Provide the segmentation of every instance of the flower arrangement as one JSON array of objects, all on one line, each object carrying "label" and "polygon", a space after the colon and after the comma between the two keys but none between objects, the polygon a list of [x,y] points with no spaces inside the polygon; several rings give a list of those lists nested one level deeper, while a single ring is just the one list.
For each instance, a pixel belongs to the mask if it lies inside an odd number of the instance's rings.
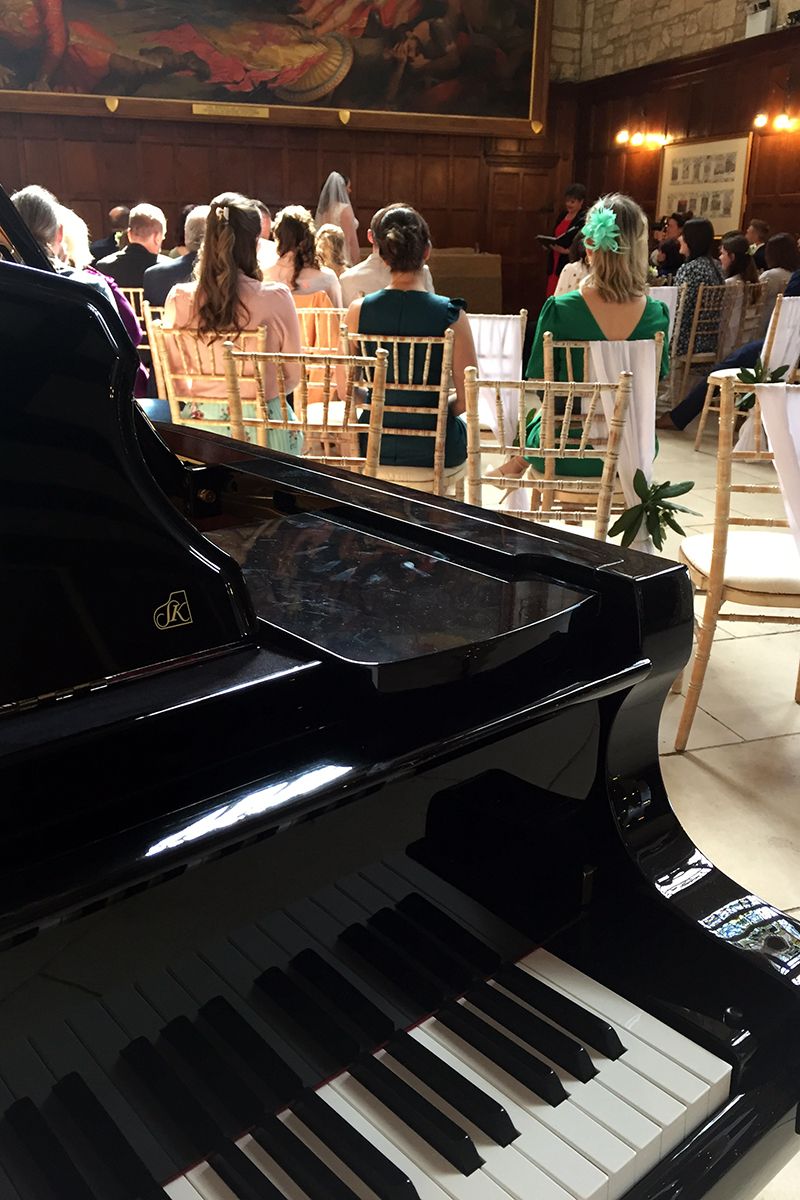
[{"label": "flower arrangement", "polygon": [[[765,365],[759,356],[753,369],[742,368],[737,377],[738,381],[754,385],[768,383],[777,383],[783,381],[789,369],[788,363],[771,371],[766,370]],[[753,408],[756,397],[754,392],[748,392],[739,398],[736,403],[737,409],[742,412],[746,412]]]}]

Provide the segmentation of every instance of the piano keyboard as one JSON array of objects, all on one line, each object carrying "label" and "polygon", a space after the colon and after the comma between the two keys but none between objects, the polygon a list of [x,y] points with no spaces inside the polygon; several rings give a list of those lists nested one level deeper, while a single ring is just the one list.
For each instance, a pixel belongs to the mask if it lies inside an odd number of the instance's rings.
[{"label": "piano keyboard", "polygon": [[0,1050],[0,1200],[377,1200],[618,1200],[725,1102],[730,1090],[730,1066],[544,949],[530,950],[522,936],[408,858],[398,856],[248,927],[119,992],[89,1002],[66,1022]]}]

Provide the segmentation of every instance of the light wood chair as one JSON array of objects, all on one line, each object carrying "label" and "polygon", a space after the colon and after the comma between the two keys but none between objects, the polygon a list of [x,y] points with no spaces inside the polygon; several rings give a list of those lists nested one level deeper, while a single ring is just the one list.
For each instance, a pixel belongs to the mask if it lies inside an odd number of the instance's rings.
[{"label": "light wood chair", "polygon": [[[632,374],[623,372],[616,385],[596,383],[519,380],[515,384],[518,396],[517,419],[513,428],[503,427],[501,438],[481,441],[478,401],[480,390],[509,388],[509,381],[480,379],[475,368],[466,369],[468,449],[467,497],[470,504],[482,506],[484,482],[512,491],[523,489],[531,494],[531,510],[513,511],[516,516],[581,526],[585,519],[594,519],[594,537],[605,541],[613,508],[623,512],[625,505],[621,492],[615,492],[618,458],[632,390]],[[541,407],[540,448],[526,452],[543,462],[543,471],[529,465],[523,477],[487,475],[482,466],[483,454],[502,455],[505,459],[523,454],[529,414]],[[604,461],[600,477],[579,477],[557,473],[557,460],[573,462],[592,458]],[[611,420],[606,422],[602,391],[614,393]]]},{"label": "light wood chair", "polygon": [[[694,450],[699,451],[709,417],[713,413],[719,413],[720,409],[718,398],[719,391],[723,378],[737,378],[739,373],[738,368],[723,368],[711,372],[708,378],[705,399],[695,439]],[[775,367],[786,365],[792,367],[793,364],[772,363],[777,331],[780,325],[784,299],[783,294],[779,294],[776,300],[769,326],[765,338],[761,356],[762,363],[767,371]],[[741,339],[741,344],[755,338]],[[763,298],[761,309],[763,312]]]},{"label": "light wood chair", "polygon": [[266,326],[254,331],[222,333],[215,338],[201,337],[195,329],[166,328],[158,321],[152,321],[151,328],[155,341],[155,357],[159,360],[163,378],[165,396],[169,404],[171,421],[176,424],[193,424],[219,433],[232,435],[228,395],[229,384],[224,352],[225,338],[234,339],[241,350],[266,350]]},{"label": "light wood chair", "polygon": [[142,320],[145,332],[145,339],[140,348],[149,348],[151,359],[151,365],[155,378],[158,398],[166,398],[166,389],[164,371],[160,356],[157,351],[153,327],[156,322],[160,324],[163,318],[164,307],[153,306],[147,301],[143,299],[142,308]]},{"label": "light wood chair", "polygon": [[[567,382],[586,383],[591,382],[590,341],[567,341],[555,340],[551,332],[546,331],[543,336],[543,371],[545,380],[556,381],[556,353],[564,352],[567,375]],[[664,343],[664,332],[657,332],[652,340],[655,346],[656,388],[659,384]]]},{"label": "light wood chair", "polygon": [[[675,350],[671,365],[671,377],[673,384],[673,406],[686,392],[689,377],[693,367],[702,367],[719,360],[719,346],[728,342],[740,325],[744,289],[741,283],[715,285],[700,284],[697,292],[686,351],[681,353],[677,348],[681,329],[685,316],[686,292],[676,324]],[[711,347],[703,350],[698,349],[699,345]],[[675,390],[676,382],[680,386]]]},{"label": "light wood chair", "polygon": [[[274,445],[276,436],[303,437],[302,454],[304,458],[373,476],[378,470],[382,429],[388,355],[383,349],[374,356],[323,355],[267,353],[262,350],[242,350],[228,340],[223,348],[228,387],[231,433],[237,440],[250,440],[247,433],[251,431],[260,446]],[[365,402],[354,403],[354,383],[356,372],[368,375],[371,382],[371,395]],[[344,372],[347,381],[344,400],[334,401],[336,372]],[[299,368],[300,378],[291,395],[287,392],[286,373],[289,366]],[[242,379],[255,380],[256,404],[242,393]],[[276,397],[264,386],[267,370],[274,371],[277,382]],[[323,399],[313,405],[308,402],[309,392],[321,390]],[[358,422],[358,409],[369,411],[369,423]],[[278,401],[271,412],[269,406],[271,400]],[[317,372],[323,371],[321,385]],[[366,445],[361,452],[361,437]],[[248,415],[248,405],[255,410]]]},{"label": "light wood chair", "polygon": [[120,290],[127,300],[133,309],[138,319],[142,321],[144,310],[144,291],[142,287],[134,288],[130,288],[120,287]]},{"label": "light wood chair", "polygon": [[[419,337],[352,332],[342,327],[349,354],[364,358],[384,349],[389,354],[383,425],[383,439],[400,436],[433,441],[431,467],[380,464],[376,477],[442,496],[453,490],[456,498],[463,500],[466,463],[450,468],[445,468],[445,448],[450,396],[452,385],[453,331],[449,328],[442,337]],[[403,396],[409,393],[431,395],[431,404],[403,404]],[[364,384],[369,391],[373,387],[371,370],[364,371]],[[414,418],[410,423],[402,421],[407,416]]]},{"label": "light wood chair", "polygon": [[[772,461],[773,455],[766,448],[757,399],[754,410],[756,449],[738,453],[733,447],[736,396],[752,391],[752,387],[725,376],[720,383],[719,427],[714,532],[697,534],[684,539],[679,552],[680,561],[686,565],[697,590],[706,594],[704,610],[698,625],[696,646],[683,710],[674,746],[678,753],[685,750],[701,694],[722,604],[732,603],[761,609],[754,613],[725,612],[724,620],[796,624],[800,621],[797,616],[775,614],[774,609],[800,609],[800,568],[794,536],[788,531],[788,523],[785,519],[730,515],[731,497],[780,493],[780,485],[733,482],[733,467],[737,462]],[[800,704],[800,678],[799,674],[794,699]],[[746,506],[746,499],[736,503]]]},{"label": "light wood chair", "polygon": [[[297,310],[301,333],[301,353],[339,353],[341,346],[341,325],[347,310],[333,307],[329,302],[327,305],[299,306]],[[322,298],[328,299],[325,293],[321,293]]]}]

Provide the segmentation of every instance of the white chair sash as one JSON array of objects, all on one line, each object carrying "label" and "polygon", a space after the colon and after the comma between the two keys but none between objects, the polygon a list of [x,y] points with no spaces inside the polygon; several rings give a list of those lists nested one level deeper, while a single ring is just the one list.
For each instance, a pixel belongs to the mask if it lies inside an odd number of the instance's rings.
[{"label": "white chair sash", "polygon": [[[637,469],[641,469],[649,485],[652,477],[652,468],[655,449],[655,425],[657,384],[656,367],[656,342],[651,340],[628,341],[603,341],[590,343],[591,378],[600,382],[617,383],[620,373],[627,371],[633,375],[631,399],[621,441],[618,463],[618,474],[628,508],[640,501],[632,484]],[[606,420],[610,423],[613,412],[614,392],[603,390],[601,394]],[[632,548],[653,552],[652,542],[643,526]]]},{"label": "white chair sash", "polygon": [[760,402],[763,423],[769,437],[787,518],[800,551],[800,385],[773,384],[769,385],[757,385],[755,390]]},{"label": "white chair sash", "polygon": [[[519,381],[522,367],[522,329],[519,315],[468,314],[477,354],[479,379]],[[502,429],[496,406],[494,389],[484,388],[479,393],[479,415],[481,424],[490,427],[495,438],[511,445],[517,427],[518,389],[502,389],[501,394]]]},{"label": "white chair sash", "polygon": [[650,299],[663,301],[667,305],[669,312],[669,327],[667,339],[669,345],[672,339],[678,304],[678,294],[679,290],[677,286],[659,286],[655,287],[650,287]]},{"label": "white chair sash", "polygon": [[[769,361],[766,365],[771,371],[785,365],[789,367],[789,375],[794,370],[800,358],[800,297],[784,297],[778,315]],[[771,329],[766,335],[768,342]],[[770,327],[775,319],[774,312]]]}]

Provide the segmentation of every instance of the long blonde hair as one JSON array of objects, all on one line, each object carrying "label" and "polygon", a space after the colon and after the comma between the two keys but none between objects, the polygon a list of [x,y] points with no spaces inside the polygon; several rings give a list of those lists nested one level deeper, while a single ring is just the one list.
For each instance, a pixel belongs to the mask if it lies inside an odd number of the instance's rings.
[{"label": "long blonde hair", "polygon": [[648,293],[648,246],[649,226],[643,210],[630,196],[614,193],[599,198],[587,214],[586,223],[591,227],[591,216],[600,208],[609,209],[614,213],[619,231],[619,251],[592,249],[589,235],[585,239],[592,253],[589,274],[585,281],[585,286],[593,287],[601,298],[607,302],[624,303]]},{"label": "long blonde hair", "polygon": [[253,201],[238,193],[223,193],[211,201],[197,273],[198,283],[196,298],[199,333],[206,334],[234,330],[238,333],[245,329],[251,316],[238,294],[239,272],[260,282],[263,278],[257,259],[257,244],[261,228],[261,213]]},{"label": "long blonde hair", "polygon": [[339,277],[347,266],[345,239],[344,233],[340,227],[331,223],[325,223],[317,231],[315,242],[315,247],[321,264],[333,270]]}]

